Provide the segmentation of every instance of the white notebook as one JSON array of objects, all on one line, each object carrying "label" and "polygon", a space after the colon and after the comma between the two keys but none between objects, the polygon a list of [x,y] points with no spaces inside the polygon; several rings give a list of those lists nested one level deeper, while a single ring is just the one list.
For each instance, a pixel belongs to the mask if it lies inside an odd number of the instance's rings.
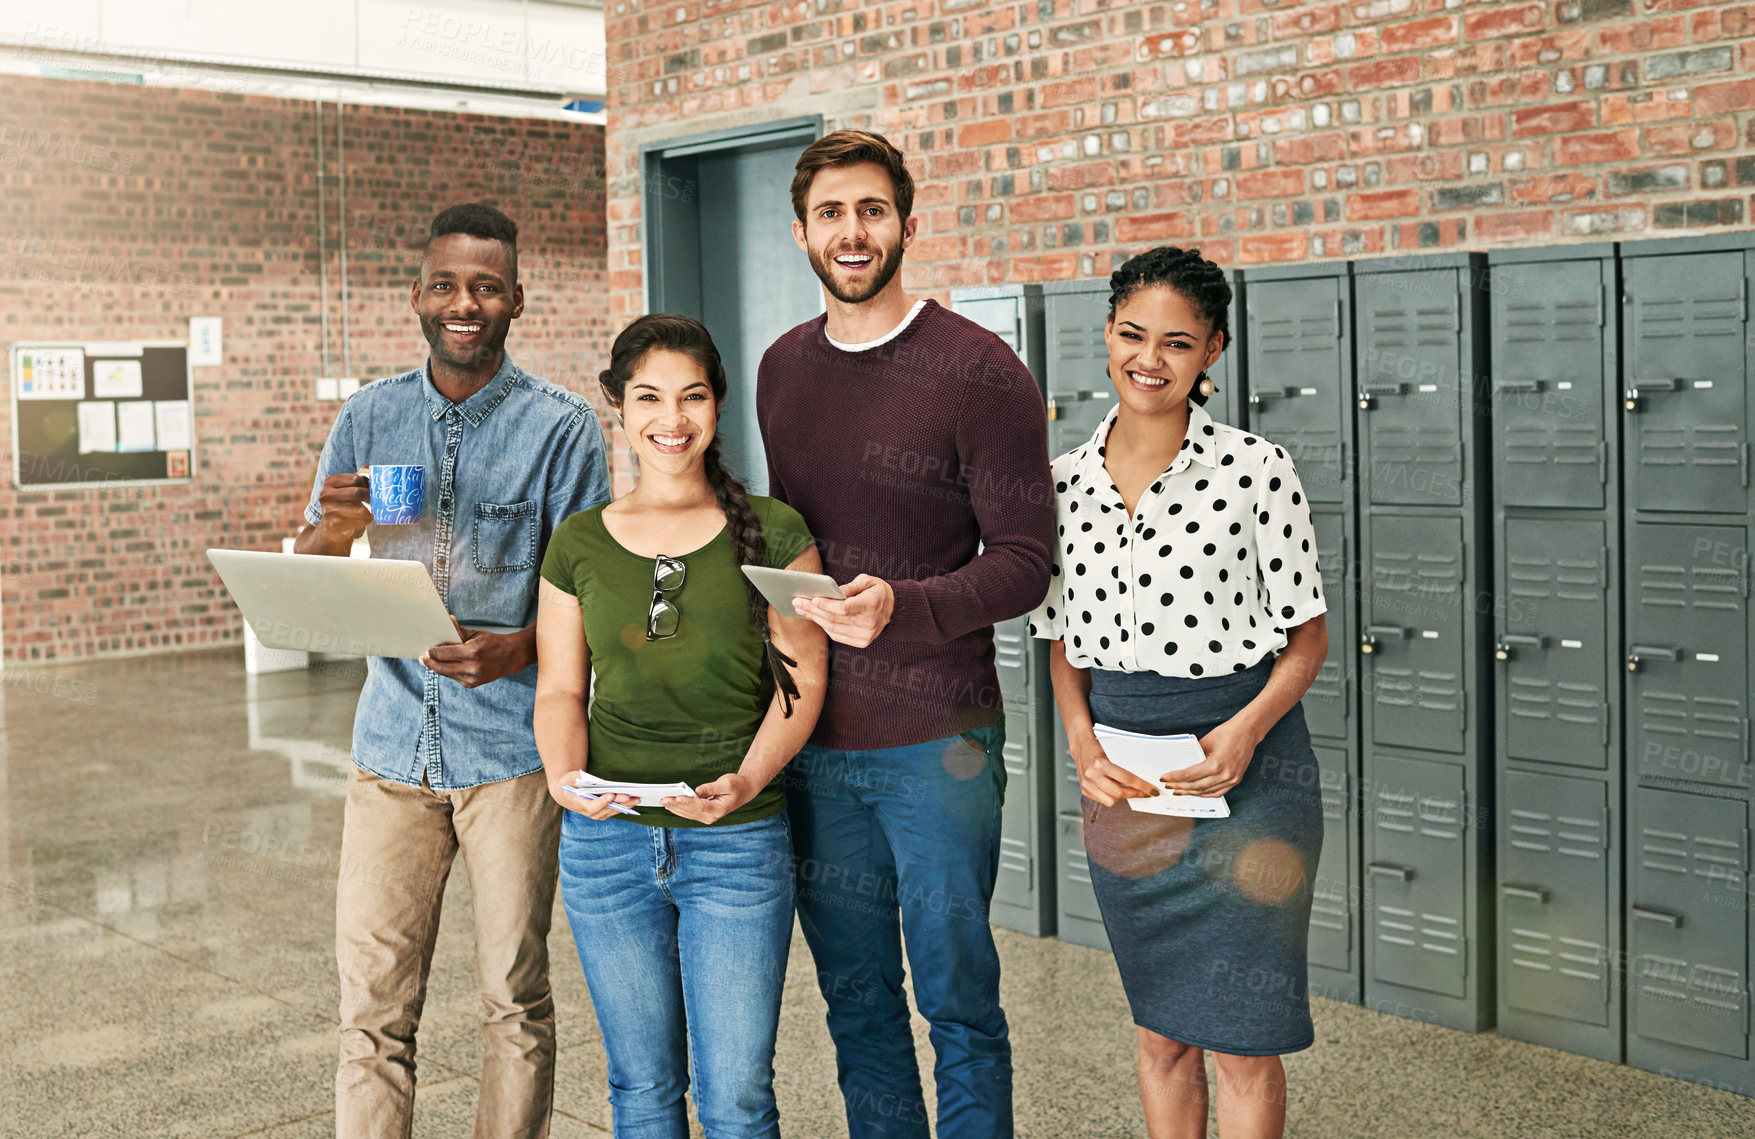
[{"label": "white notebook", "polygon": [[1200,818],[1226,818],[1231,814],[1224,796],[1208,797],[1180,794],[1163,787],[1158,781],[1165,773],[1186,769],[1204,761],[1205,756],[1197,737],[1189,734],[1154,736],[1096,724],[1094,731],[1109,760],[1160,790],[1160,795],[1147,798],[1131,798],[1126,801],[1133,810],[1164,815]]},{"label": "white notebook", "polygon": [[563,789],[579,794],[605,795],[616,794],[639,796],[638,806],[646,807],[662,806],[661,799],[668,797],[697,798],[695,791],[684,782],[668,784],[607,781],[582,771],[576,774],[572,782],[563,784]]}]

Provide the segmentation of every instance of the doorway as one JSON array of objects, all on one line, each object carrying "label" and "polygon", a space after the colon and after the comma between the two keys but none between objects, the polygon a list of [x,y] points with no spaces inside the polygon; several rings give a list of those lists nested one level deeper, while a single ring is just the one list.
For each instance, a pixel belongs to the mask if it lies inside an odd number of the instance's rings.
[{"label": "doorway", "polygon": [[726,367],[729,392],[718,427],[725,464],[756,494],[767,494],[767,472],[755,410],[756,371],[764,352],[782,333],[824,311],[820,283],[791,236],[790,186],[798,153],[823,133],[821,117],[809,117],[650,144],[642,148],[647,312],[678,312],[699,319],[711,332]]}]

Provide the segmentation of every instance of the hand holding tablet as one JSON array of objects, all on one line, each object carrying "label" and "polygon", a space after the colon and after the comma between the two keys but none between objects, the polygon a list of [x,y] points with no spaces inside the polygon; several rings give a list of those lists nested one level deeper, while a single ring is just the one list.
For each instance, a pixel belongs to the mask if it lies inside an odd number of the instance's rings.
[{"label": "hand holding tablet", "polygon": [[743,572],[781,616],[792,618],[801,617],[792,604],[793,597],[806,597],[844,599],[845,595],[830,575],[749,565],[741,566]]}]

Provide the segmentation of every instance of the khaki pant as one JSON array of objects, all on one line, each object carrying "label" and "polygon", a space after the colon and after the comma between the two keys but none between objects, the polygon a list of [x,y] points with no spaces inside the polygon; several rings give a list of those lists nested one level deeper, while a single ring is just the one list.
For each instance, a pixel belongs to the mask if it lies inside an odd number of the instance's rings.
[{"label": "khaki pant", "polygon": [[394,1139],[411,1135],[417,1036],[446,881],[455,855],[462,850],[472,892],[477,926],[475,962],[483,1006],[484,1053],[475,1136],[479,1139],[539,1139],[547,1135],[553,1096],[555,1029],[546,940],[551,926],[561,809],[551,800],[543,772],[463,790],[440,791],[388,781],[355,767],[349,776],[337,900],[336,946],[340,981],[340,1059],[336,1084],[338,1139]]}]

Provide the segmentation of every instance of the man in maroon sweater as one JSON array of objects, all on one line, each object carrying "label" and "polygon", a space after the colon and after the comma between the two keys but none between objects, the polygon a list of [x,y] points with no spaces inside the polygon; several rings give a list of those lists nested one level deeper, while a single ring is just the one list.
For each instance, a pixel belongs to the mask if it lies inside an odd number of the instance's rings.
[{"label": "man in maroon sweater", "polygon": [[1042,396],[1015,353],[991,333],[930,300],[910,301],[897,274],[915,230],[912,181],[897,150],[879,135],[837,130],[801,155],[792,187],[795,238],[823,283],[827,312],[783,335],[764,355],[756,400],[773,494],[799,511],[820,542],[826,571],[843,583],[846,601],[798,601],[835,641],[828,697],[812,741],[789,767],[789,785],[801,923],[818,967],[851,1137],[927,1139],[928,1125],[903,988],[903,935],[918,1007],[932,1025],[940,1139],[1004,1139],[1012,1134],[1010,1047],[998,993],[999,964],[987,917],[997,869],[1004,785],[1002,708],[994,666],[992,626],[1037,606],[1049,586],[1054,508]]}]

